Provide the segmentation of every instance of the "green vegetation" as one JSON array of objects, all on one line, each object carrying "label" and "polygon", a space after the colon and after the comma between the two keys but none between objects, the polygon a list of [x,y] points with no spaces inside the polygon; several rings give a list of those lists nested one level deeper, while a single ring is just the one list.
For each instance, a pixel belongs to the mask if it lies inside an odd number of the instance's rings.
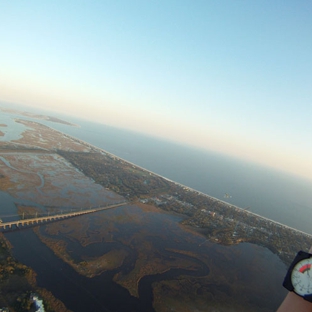
[{"label": "green vegetation", "polygon": [[97,183],[123,196],[132,200],[139,198],[149,197],[159,193],[168,191],[170,188],[169,183],[165,180],[155,175],[151,174],[147,171],[130,164],[120,159],[108,154],[96,153],[83,153],[59,151],[57,152],[65,158],[86,175],[91,178]]},{"label": "green vegetation", "polygon": [[45,310],[48,312],[70,312],[66,308],[63,303],[58,300],[50,293],[44,289],[38,288],[36,285],[36,279],[35,272],[31,269],[15,260],[11,255],[10,248],[11,248],[8,242],[4,237],[2,233],[0,233],[0,308],[8,308],[10,312],[18,312],[35,311],[33,305],[31,298],[31,293],[38,293],[44,300]]},{"label": "green vegetation", "polygon": [[10,311],[29,311],[31,306],[30,293],[34,290],[35,276],[33,271],[29,268],[22,264],[18,262],[11,256],[10,251],[10,247],[8,243],[5,239],[1,233],[0,240],[0,282],[1,286],[0,303],[0,307],[6,307],[10,308]]}]

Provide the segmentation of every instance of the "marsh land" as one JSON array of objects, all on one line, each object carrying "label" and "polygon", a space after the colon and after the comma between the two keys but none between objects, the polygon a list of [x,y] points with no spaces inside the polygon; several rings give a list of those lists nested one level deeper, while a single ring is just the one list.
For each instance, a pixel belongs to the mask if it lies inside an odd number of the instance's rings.
[{"label": "marsh land", "polygon": [[[93,304],[95,309],[118,311],[121,297],[128,303],[126,311],[230,311],[274,311],[285,294],[280,286],[285,268],[299,249],[309,249],[311,237],[304,233],[262,217],[249,211],[246,207],[240,208],[160,176],[96,147],[31,120],[21,118],[14,121],[24,127],[24,131],[16,139],[0,141],[0,190],[11,196],[15,206],[15,211],[8,211],[8,218],[32,217],[39,214],[59,212],[111,204],[126,200],[128,204],[123,207],[22,230],[36,245],[38,250],[51,250],[56,258],[61,260],[74,279],[86,278],[94,294],[99,290],[95,285],[104,284],[114,289],[114,293],[105,288]],[[57,283],[67,283],[54,277],[55,283],[45,283],[45,273],[39,270],[42,264],[27,260],[37,274],[41,285],[61,300],[68,309],[78,311],[82,304],[76,304],[69,293],[57,294]],[[12,252],[20,262],[26,261],[26,252],[20,254],[16,245]],[[17,233],[4,233],[9,241],[16,242]],[[5,123],[1,122],[4,135],[8,130]],[[36,287],[36,280],[33,276],[32,287]],[[109,303],[107,297],[116,299]],[[83,301],[83,289],[80,293]]]}]

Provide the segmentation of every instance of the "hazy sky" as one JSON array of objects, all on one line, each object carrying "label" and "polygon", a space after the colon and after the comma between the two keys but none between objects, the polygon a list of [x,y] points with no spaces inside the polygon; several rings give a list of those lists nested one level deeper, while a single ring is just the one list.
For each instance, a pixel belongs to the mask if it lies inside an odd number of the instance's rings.
[{"label": "hazy sky", "polygon": [[12,1],[0,0],[0,100],[42,107],[120,127],[132,129],[249,159],[312,178],[312,1],[265,0],[255,1],[164,0],[56,1]]}]

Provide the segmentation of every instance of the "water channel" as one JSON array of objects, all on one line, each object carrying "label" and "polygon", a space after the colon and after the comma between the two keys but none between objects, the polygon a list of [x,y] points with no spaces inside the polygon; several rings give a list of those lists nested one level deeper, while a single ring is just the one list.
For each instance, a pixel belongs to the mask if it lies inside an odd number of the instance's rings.
[{"label": "water channel", "polygon": [[[70,266],[57,257],[46,245],[41,242],[36,234],[31,229],[16,230],[4,234],[14,247],[13,254],[18,260],[33,268],[36,272],[38,286],[48,289],[70,309],[76,312],[89,311],[129,311],[143,312],[154,311],[152,304],[153,297],[152,284],[166,280],[174,280],[182,276],[195,278],[205,276],[210,276],[212,270],[223,272],[220,281],[225,280],[229,276],[238,276],[238,286],[245,285],[244,292],[241,299],[243,304],[247,293],[248,300],[253,301],[255,305],[254,311],[262,311],[258,306],[262,307],[266,306],[270,307],[273,312],[286,294],[280,286],[285,267],[281,261],[267,249],[250,244],[243,244],[228,247],[208,243],[198,247],[203,238],[181,230],[177,222],[180,218],[166,214],[142,214],[138,208],[129,213],[131,207],[120,207],[106,212],[107,223],[103,222],[103,227],[108,227],[114,217],[117,222],[123,216],[128,219],[130,223],[122,223],[116,226],[112,241],[95,242],[83,248],[76,240],[70,239],[63,233],[56,236],[61,240],[67,240],[69,244],[67,248],[74,259],[81,260],[84,256],[95,257],[115,248],[120,248],[120,240],[124,237],[138,237],[136,244],[141,245],[146,241],[152,243],[153,250],[147,251],[155,254],[155,250],[161,253],[164,261],[177,256],[181,259],[192,261],[196,266],[196,270],[172,268],[163,273],[146,275],[140,281],[138,286],[139,298],[131,296],[127,290],[112,280],[116,273],[121,272],[125,275],[133,270],[138,256],[135,245],[124,246],[128,251],[128,255],[121,267],[107,271],[90,279],[79,274]],[[177,254],[171,251],[173,248],[194,252],[200,252],[211,259],[211,266],[185,254]],[[220,290],[229,296],[235,292],[235,284],[219,283],[205,286],[210,287],[213,291]],[[139,224],[130,220],[136,217],[144,219],[144,224]],[[273,297],[258,300],[259,296],[266,297],[268,291]],[[91,231],[95,229],[91,226]]]}]

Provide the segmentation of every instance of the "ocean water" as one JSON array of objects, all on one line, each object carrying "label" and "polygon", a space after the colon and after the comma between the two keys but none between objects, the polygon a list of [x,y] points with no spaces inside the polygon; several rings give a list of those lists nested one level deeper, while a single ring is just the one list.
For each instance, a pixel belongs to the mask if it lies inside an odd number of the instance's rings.
[{"label": "ocean water", "polygon": [[[61,125],[53,126],[58,129],[90,143],[138,165],[172,180],[207,194],[243,208],[248,208],[253,212],[308,233],[312,234],[312,227],[310,221],[312,217],[312,182],[292,175],[269,168],[223,155],[182,145],[137,133],[81,120],[71,119],[82,127],[76,128]],[[224,198],[225,193],[231,194],[231,198]]]},{"label": "ocean water", "polygon": [[[243,208],[248,208],[253,212],[308,233],[312,234],[312,228],[310,220],[312,219],[312,181],[298,177],[249,162],[244,161],[210,151],[198,149],[134,132],[67,116],[58,115],[44,111],[38,113],[51,115],[79,125],[81,127],[73,127],[47,121],[41,122],[55,129],[76,137],[167,178],[207,194]],[[7,114],[1,114],[3,118],[12,118]],[[231,194],[231,198],[224,198],[225,193]],[[23,110],[34,111],[24,107]]]}]

